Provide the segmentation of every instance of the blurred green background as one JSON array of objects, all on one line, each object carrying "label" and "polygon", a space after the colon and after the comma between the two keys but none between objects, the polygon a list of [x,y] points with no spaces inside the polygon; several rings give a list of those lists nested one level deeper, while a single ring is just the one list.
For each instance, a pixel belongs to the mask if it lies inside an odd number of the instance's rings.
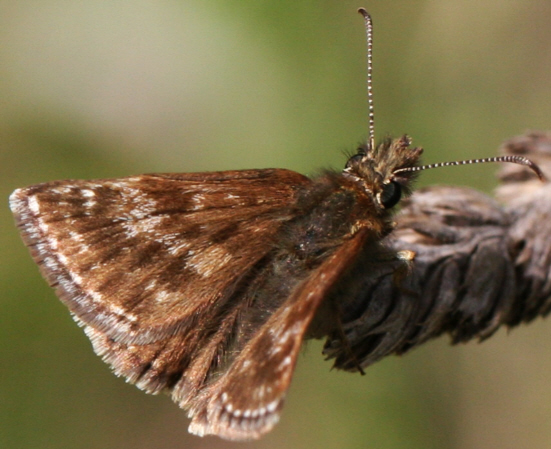
[{"label": "blurred green background", "polygon": [[[118,1],[0,1],[0,195],[5,201],[1,209],[0,414],[0,448],[211,448],[246,447],[212,438],[201,439],[187,434],[188,419],[168,398],[148,396],[112,375],[40,275],[20,240],[7,207],[7,197],[14,188],[55,179],[116,177],[142,173],[281,167],[311,174],[321,167],[343,167],[345,150],[352,150],[367,134],[364,27],[356,8],[366,6],[375,20],[375,75],[376,129],[379,136],[409,133],[425,150],[425,162],[493,155],[503,140],[529,129],[551,129],[551,3],[547,0],[495,0],[277,1],[152,0]],[[301,357],[280,425],[261,441],[245,445],[250,448],[454,448],[551,448],[551,323],[539,320],[510,333],[502,331],[485,343],[450,347],[445,337],[401,358],[392,357],[368,369],[366,377],[333,371],[320,355],[321,342],[309,342]],[[418,184],[445,183],[469,185],[491,192],[496,167],[490,165],[426,172]]]}]

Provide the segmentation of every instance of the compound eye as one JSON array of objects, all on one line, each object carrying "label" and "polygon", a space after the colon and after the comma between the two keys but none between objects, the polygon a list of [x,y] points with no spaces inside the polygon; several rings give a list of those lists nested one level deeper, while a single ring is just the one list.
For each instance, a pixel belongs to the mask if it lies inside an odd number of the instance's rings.
[{"label": "compound eye", "polygon": [[351,167],[351,166],[360,162],[364,156],[364,154],[360,153],[357,154],[349,158],[345,166],[345,169],[347,169]]},{"label": "compound eye", "polygon": [[384,184],[378,199],[381,205],[386,209],[391,208],[397,204],[401,200],[402,189],[400,184],[394,181]]}]

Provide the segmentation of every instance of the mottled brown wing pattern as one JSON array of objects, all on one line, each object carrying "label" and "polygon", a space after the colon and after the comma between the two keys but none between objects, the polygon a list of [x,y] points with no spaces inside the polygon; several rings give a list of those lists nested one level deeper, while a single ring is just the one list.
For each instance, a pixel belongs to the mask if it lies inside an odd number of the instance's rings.
[{"label": "mottled brown wing pattern", "polygon": [[247,272],[272,246],[271,240],[279,222],[285,220],[297,189],[310,181],[305,176],[286,170],[254,170],[233,172],[149,175],[102,181],[59,181],[16,190],[9,200],[25,241],[43,274],[92,340],[96,352],[113,367],[114,371],[150,393],[172,388],[188,367],[185,386],[179,389],[178,402],[184,406],[193,393],[219,365],[218,360],[235,337],[229,327],[237,325],[235,319],[246,304],[226,304]]},{"label": "mottled brown wing pattern", "polygon": [[17,190],[11,195],[10,202],[23,236],[43,274],[69,308],[79,320],[119,342],[146,344],[194,325],[193,317],[213,310],[213,305],[220,305],[239,279],[270,247],[270,239],[277,229],[274,223],[288,218],[285,210],[292,203],[296,188],[310,181],[305,176],[286,170],[253,170],[232,172],[150,175],[102,181],[58,181]]},{"label": "mottled brown wing pattern", "polygon": [[[302,341],[322,299],[365,243],[367,230],[360,230],[341,241],[317,262],[288,253],[286,239],[277,234],[281,224],[296,218],[293,214],[299,190],[312,181],[302,175],[283,170],[252,171],[175,175],[144,175],[139,177],[97,181],[65,181],[49,183],[18,190],[11,196],[11,204],[24,239],[45,276],[85,329],[96,351],[116,372],[150,393],[169,391],[174,401],[188,410],[193,420],[190,429],[199,435],[212,434],[235,440],[255,438],[270,430],[277,421],[284,396],[288,388]],[[297,230],[304,228],[300,218]]]},{"label": "mottled brown wing pattern", "polygon": [[385,140],[373,154],[363,151],[350,159],[343,173],[327,171],[314,179],[286,170],[261,170],[191,174],[147,175],[112,180],[51,182],[14,191],[9,201],[23,237],[41,271],[91,339],[95,350],[115,371],[149,393],[167,391],[180,406],[187,409],[192,420],[190,430],[198,435],[214,434],[233,440],[257,438],[272,428],[278,419],[280,408],[291,378],[301,343],[306,336],[319,337],[337,332],[341,326],[335,301],[346,289],[336,281],[353,265],[362,248],[374,257],[381,237],[392,231],[391,208],[400,198],[400,191],[409,187],[407,175],[394,182],[375,170],[377,158],[390,150],[396,168],[420,153],[418,148],[409,148],[409,138]]},{"label": "mottled brown wing pattern", "polygon": [[336,250],[312,273],[302,282],[294,288],[293,292],[258,331],[239,354],[226,372],[218,379],[203,390],[191,403],[190,415],[193,419],[189,431],[198,435],[215,434],[227,439],[238,440],[257,438],[272,429],[279,419],[279,414],[285,395],[290,383],[301,345],[310,324],[322,301],[361,251],[370,235],[370,231],[364,228],[345,242]]},{"label": "mottled brown wing pattern", "polygon": [[[192,419],[190,431],[201,436],[211,434],[233,440],[246,440],[259,437],[269,431],[277,423],[285,395],[289,386],[301,345],[310,324],[322,300],[365,245],[368,235],[367,230],[362,230],[342,245],[317,268],[311,275],[293,288],[292,293],[247,342],[218,376],[210,375],[211,364],[216,358],[219,342],[231,331],[227,327],[234,321],[226,317],[217,334],[201,341],[197,333],[181,333],[148,345],[127,345],[115,342],[90,327],[86,327],[86,333],[94,343],[95,351],[114,367],[117,372],[128,377],[130,381],[152,393],[168,388],[173,400],[189,410],[189,415]],[[249,306],[245,301],[241,307]]]}]

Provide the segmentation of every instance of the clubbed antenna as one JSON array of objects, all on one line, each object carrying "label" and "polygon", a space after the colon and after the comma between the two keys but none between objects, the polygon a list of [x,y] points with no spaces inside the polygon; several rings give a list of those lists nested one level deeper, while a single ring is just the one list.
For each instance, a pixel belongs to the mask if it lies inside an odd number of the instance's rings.
[{"label": "clubbed antenna", "polygon": [[492,162],[502,162],[513,163],[526,166],[535,172],[540,180],[545,181],[546,177],[538,166],[530,160],[521,156],[515,156],[509,155],[511,156],[488,157],[490,158],[464,160],[458,161],[436,163],[427,165],[402,168],[393,172],[394,175],[405,172],[413,172],[442,167],[449,166],[465,165]]},{"label": "clubbed antenna", "polygon": [[369,119],[369,145],[370,149],[375,149],[374,124],[374,108],[372,82],[372,64],[373,42],[373,28],[371,16],[364,8],[359,8],[358,11],[364,18],[367,40],[367,91],[368,97]]}]

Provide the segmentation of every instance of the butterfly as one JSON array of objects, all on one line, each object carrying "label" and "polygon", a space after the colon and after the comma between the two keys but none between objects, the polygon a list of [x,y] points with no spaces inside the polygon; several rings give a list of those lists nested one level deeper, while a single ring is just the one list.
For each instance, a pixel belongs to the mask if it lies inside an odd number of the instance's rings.
[{"label": "butterfly", "polygon": [[[421,169],[474,162],[467,161],[419,166],[422,148],[412,147],[408,136],[374,144],[371,90],[371,17],[362,9],[368,32],[368,84],[370,103],[370,140],[348,159],[343,171],[326,171],[313,179],[285,169],[270,169],[180,174],[151,174],[118,179],[55,181],[15,190],[9,202],[23,239],[44,276],[92,342],[95,351],[120,376],[149,393],[167,392],[191,417],[190,432],[200,436],[211,434],[232,440],[247,440],[261,437],[277,423],[303,340],[327,336],[343,339],[339,298],[354,294],[357,285],[347,275],[367,259],[374,263],[391,258],[411,262],[413,253],[390,253],[380,242],[393,231],[392,210],[411,190],[412,182]],[[525,164],[537,172],[537,167],[522,156],[487,159]],[[349,370],[362,371],[358,363]],[[342,351],[352,351],[343,344]]]}]

